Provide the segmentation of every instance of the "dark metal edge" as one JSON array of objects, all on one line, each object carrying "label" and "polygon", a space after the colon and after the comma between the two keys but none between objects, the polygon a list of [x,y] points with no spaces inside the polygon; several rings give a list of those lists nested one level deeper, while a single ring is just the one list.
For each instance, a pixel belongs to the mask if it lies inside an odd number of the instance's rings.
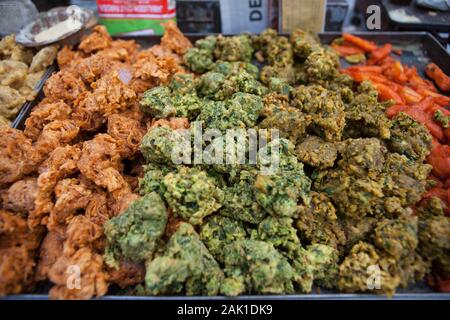
[{"label": "dark metal edge", "polygon": [[57,69],[56,61],[45,71],[45,73],[39,81],[35,88],[37,92],[35,99],[31,101],[27,101],[22,107],[10,127],[22,130],[24,126],[25,121],[28,117],[32,109],[37,103],[41,101],[44,95],[43,90],[44,85],[46,81]]},{"label": "dark metal edge", "polygon": [[[107,295],[95,300],[153,300],[157,301],[166,300],[217,300],[221,301],[246,300],[450,300],[450,293],[433,293],[398,293],[390,298],[384,295],[366,294],[340,294],[336,293],[318,294],[290,295],[249,295],[234,297],[233,298],[222,296],[194,296],[190,297],[182,296],[131,296]],[[440,43],[429,32],[352,32],[352,34],[376,41],[397,43],[407,41],[418,41],[423,42],[426,53],[430,58],[444,70],[450,70],[450,55]],[[13,123],[14,128],[22,129],[25,121],[32,109],[43,97],[43,87],[46,81],[57,68],[55,62],[46,72],[38,84],[39,90],[35,100],[25,103]],[[43,294],[20,294],[18,295],[11,295],[0,298],[0,300],[48,300],[50,296]],[[115,37],[113,38],[133,39],[139,42],[148,44],[159,42],[161,36],[149,36],[145,37]],[[342,32],[323,32],[319,34],[320,39],[328,43],[334,39],[341,36]],[[196,35],[187,35],[189,39],[194,41],[210,34]]]},{"label": "dark metal edge", "polygon": [[[137,300],[162,301],[166,300],[179,301],[190,301],[194,300],[211,301],[233,301],[237,300],[241,301],[256,300],[262,301],[267,300],[291,300],[295,301],[306,300],[385,300],[389,301],[396,300],[450,300],[450,293],[399,293],[391,297],[385,295],[367,294],[314,294],[292,295],[246,295],[234,297],[216,296],[117,296],[109,295],[98,298],[94,298],[93,300]],[[23,294],[21,295],[13,295],[2,297],[0,300],[48,300],[50,296],[42,294]]]}]

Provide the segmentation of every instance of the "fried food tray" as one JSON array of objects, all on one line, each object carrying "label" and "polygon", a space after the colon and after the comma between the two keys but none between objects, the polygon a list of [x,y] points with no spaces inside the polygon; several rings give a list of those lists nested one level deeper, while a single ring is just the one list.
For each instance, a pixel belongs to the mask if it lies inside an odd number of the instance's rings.
[{"label": "fried food tray", "polygon": [[[221,296],[214,296],[210,297],[202,296],[134,296],[118,295],[113,291],[108,295],[98,298],[104,300],[211,300],[227,301],[238,300],[244,301],[255,300],[450,300],[450,293],[440,293],[433,291],[422,282],[418,282],[415,286],[398,290],[394,296],[390,298],[385,295],[367,294],[341,293],[313,288],[313,292],[309,294],[279,295],[245,295],[232,298]],[[448,74],[450,70],[450,54],[430,33],[424,32],[362,32],[354,34],[375,42],[378,44],[391,43],[394,47],[402,50],[402,55],[395,57],[408,65],[416,66],[417,70],[422,74],[427,63],[434,62]],[[46,80],[58,68],[54,63],[47,71],[38,85],[39,90],[35,100],[25,104],[13,123],[14,128],[23,129],[25,121],[32,109],[43,97],[43,86]],[[23,294],[6,296],[1,299],[9,300],[45,300],[49,298],[46,292],[48,286],[43,286],[34,294]],[[125,39],[133,39],[140,44],[142,48],[147,48],[160,42],[160,36],[147,36],[145,37],[134,37]],[[328,44],[342,35],[338,32],[326,32],[318,34],[322,43]],[[197,35],[187,34],[188,38],[192,41],[205,37],[207,34]],[[346,66],[343,60],[342,65]]]},{"label": "fried food tray", "polygon": [[37,84],[35,88],[37,92],[35,99],[31,101],[27,101],[22,107],[14,120],[11,125],[11,127],[22,130],[24,129],[25,121],[28,117],[31,111],[37,103],[41,101],[44,96],[43,89],[45,83],[48,78],[57,70],[57,65],[55,61],[53,64],[49,66]]}]

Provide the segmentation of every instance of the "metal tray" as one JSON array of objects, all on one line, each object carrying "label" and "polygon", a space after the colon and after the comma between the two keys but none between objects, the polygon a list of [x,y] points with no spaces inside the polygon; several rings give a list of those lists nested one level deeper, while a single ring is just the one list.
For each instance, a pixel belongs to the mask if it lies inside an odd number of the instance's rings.
[{"label": "metal tray", "polygon": [[[427,63],[432,62],[436,63],[445,73],[450,74],[450,54],[432,34],[427,32],[362,32],[354,34],[375,42],[378,44],[391,43],[394,47],[402,50],[402,54],[395,57],[405,64],[415,66],[420,73],[424,74],[424,69]],[[329,32],[331,33],[323,33],[319,34],[321,41],[328,44],[334,39],[341,36],[341,33]]]},{"label": "metal tray", "polygon": [[44,98],[43,88],[46,81],[58,68],[55,61],[45,72],[42,77],[37,84],[35,88],[37,92],[35,99],[31,101],[27,101],[22,107],[14,120],[11,125],[11,127],[22,130],[24,129],[25,122],[34,106]]},{"label": "metal tray", "polygon": [[[138,296],[108,295],[98,298],[102,300],[220,300],[224,301],[239,300],[354,300],[450,300],[450,293],[442,293],[434,292],[422,282],[405,289],[399,289],[393,297],[389,299],[386,295],[366,294],[354,294],[338,293],[327,290],[319,290],[315,287],[312,294],[276,295],[245,295],[232,298],[221,296],[208,297],[204,296]],[[354,34],[381,44],[388,42],[393,44],[397,48],[402,49],[402,55],[396,58],[406,64],[416,66],[419,72],[423,73],[425,65],[432,61],[439,65],[448,75],[450,71],[450,55],[445,49],[430,33],[424,32],[365,32]],[[47,72],[40,85],[40,89],[35,100],[24,106],[14,122],[16,128],[23,129],[24,123],[31,110],[43,98],[43,83],[57,69],[55,64]],[[43,300],[48,299],[48,295],[39,290],[37,294],[23,294],[6,296],[1,299],[9,300]],[[135,39],[144,49],[160,42],[160,36],[147,36],[145,37],[131,37],[126,39]],[[318,34],[323,44],[328,44],[336,38],[341,36],[341,32],[327,32]],[[192,42],[207,35],[187,34],[188,37]]]},{"label": "metal tray", "polygon": [[[429,30],[435,32],[450,32],[450,16],[449,12],[434,11],[434,10],[422,8],[417,6],[415,1],[410,1],[410,4],[406,5],[396,4],[389,0],[382,0],[381,3],[384,15],[395,30]],[[399,10],[400,14],[395,15],[396,10]]]}]

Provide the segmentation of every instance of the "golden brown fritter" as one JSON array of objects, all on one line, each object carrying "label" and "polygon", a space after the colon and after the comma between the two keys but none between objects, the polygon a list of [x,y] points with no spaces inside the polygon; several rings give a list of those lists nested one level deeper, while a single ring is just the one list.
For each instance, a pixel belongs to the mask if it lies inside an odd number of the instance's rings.
[{"label": "golden brown fritter", "polygon": [[44,92],[46,97],[57,100],[62,100],[69,104],[73,101],[76,100],[79,95],[83,93],[86,89],[85,85],[82,80],[78,78],[70,72],[64,69],[52,75],[46,82],[44,86]]},{"label": "golden brown fritter", "polygon": [[55,120],[45,125],[34,146],[35,158],[35,163],[41,163],[49,154],[51,152],[60,146],[63,146],[74,140],[78,134],[80,130],[75,121],[71,120]]},{"label": "golden brown fritter", "polygon": [[111,137],[119,141],[120,145],[120,153],[123,157],[130,158],[134,156],[139,149],[141,140],[146,132],[144,128],[141,125],[139,121],[132,119],[120,114],[113,114],[108,117],[107,132]]},{"label": "golden brown fritter", "polygon": [[8,294],[16,294],[31,289],[34,282],[35,263],[34,259],[36,251],[39,247],[44,232],[43,228],[29,229],[26,220],[10,212],[4,210],[0,210],[0,296]]},{"label": "golden brown fritter", "polygon": [[379,174],[380,174],[384,167],[385,157],[387,150],[381,141],[375,138],[362,138],[358,139],[349,139],[343,142],[341,148],[341,152],[342,158],[338,164],[342,170],[355,177],[371,177],[375,178]]},{"label": "golden brown fritter", "polygon": [[28,67],[25,63],[13,60],[0,60],[0,85],[9,86],[22,82],[25,78],[28,72]]},{"label": "golden brown fritter", "polygon": [[94,223],[90,220],[90,218],[84,215],[77,215],[71,219],[67,226],[65,236],[64,246],[63,251],[64,254],[70,256],[74,254],[78,250],[82,248],[89,247],[89,248],[98,249],[102,248],[102,243],[103,231],[101,226]]},{"label": "golden brown fritter", "polygon": [[11,185],[7,191],[2,194],[3,208],[20,214],[24,216],[27,216],[29,212],[34,209],[34,202],[36,198],[38,191],[38,186],[36,178],[26,178],[16,182]]},{"label": "golden brown fritter", "polygon": [[4,127],[0,127],[0,136],[2,137],[0,140],[0,186],[15,182],[36,169],[36,166],[33,160],[34,158],[34,152],[31,141],[27,138],[25,136],[23,132],[16,129],[3,126]]},{"label": "golden brown fritter", "polygon": [[64,46],[57,54],[57,62],[60,70],[73,65],[77,65],[80,61],[82,59],[82,55],[83,55],[80,51],[76,51],[72,50],[72,48],[68,46]]},{"label": "golden brown fritter", "polygon": [[28,219],[28,223],[32,228],[40,224],[47,224],[47,216],[51,211],[54,205],[53,199],[54,189],[58,182],[60,180],[78,171],[77,163],[81,155],[81,149],[75,146],[69,146],[56,148],[52,153],[51,151],[49,158],[45,160],[39,169],[38,185],[39,189],[36,197],[34,210],[30,212]]},{"label": "golden brown fritter", "polygon": [[78,167],[81,173],[101,187],[105,188],[113,194],[114,198],[118,199],[123,195],[131,192],[130,187],[121,174],[121,166],[120,162],[121,158],[120,151],[120,144],[118,141],[107,134],[98,134],[92,140],[84,142],[83,145],[81,157],[78,163]]},{"label": "golden brown fritter", "polygon": [[161,40],[161,45],[170,49],[174,52],[179,55],[183,55],[188,49],[192,47],[191,43],[181,32],[178,28],[175,22],[170,20],[163,24],[165,31],[163,36]]},{"label": "golden brown fritter", "polygon": [[112,283],[116,284],[122,289],[127,287],[141,283],[144,281],[145,273],[145,269],[144,264],[125,261],[121,261],[119,265],[119,269],[112,268],[108,268],[108,280]]},{"label": "golden brown fritter", "polygon": [[90,53],[108,48],[111,44],[112,40],[111,36],[108,33],[105,26],[97,25],[92,30],[91,34],[83,38],[78,47],[82,51],[85,53]]},{"label": "golden brown fritter", "polygon": [[[103,259],[101,255],[93,252],[90,248],[85,247],[76,251],[73,255],[69,256],[65,254],[59,257],[49,270],[49,279],[55,284],[52,288],[49,293],[51,299],[89,299],[94,296],[101,296],[106,294],[108,288],[107,275],[103,270]],[[80,276],[79,281],[77,275]]]},{"label": "golden brown fritter", "polygon": [[44,99],[34,108],[25,122],[25,128],[24,132],[27,137],[35,141],[40,136],[41,132],[45,125],[55,120],[64,120],[69,119],[70,115],[72,111],[71,107],[62,101],[62,100],[51,102],[46,99]]},{"label": "golden brown fritter", "polygon": [[37,91],[36,89],[39,82],[42,78],[44,74],[44,70],[35,73],[31,73],[27,74],[24,80],[19,84],[18,85],[18,90],[21,95],[28,101],[32,101],[36,96],[37,95]]},{"label": "golden brown fritter", "polygon": [[163,119],[158,119],[160,120],[153,119],[148,127],[151,128],[163,126],[166,126],[174,130],[181,129],[185,129],[189,128],[189,122],[187,118],[183,118],[171,117],[173,118]]},{"label": "golden brown fritter", "polygon": [[38,281],[46,280],[48,277],[48,273],[51,267],[62,254],[63,250],[64,234],[64,229],[56,231],[49,231],[46,235],[42,243],[40,248],[39,259],[37,266],[35,278]]}]

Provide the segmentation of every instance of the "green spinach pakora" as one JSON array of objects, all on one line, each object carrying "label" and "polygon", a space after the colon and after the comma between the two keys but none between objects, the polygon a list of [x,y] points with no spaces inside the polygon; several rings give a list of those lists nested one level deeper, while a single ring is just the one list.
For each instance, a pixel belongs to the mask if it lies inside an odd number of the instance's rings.
[{"label": "green spinach pakora", "polygon": [[[269,147],[278,147],[280,156],[278,169],[270,174],[262,174],[259,163],[217,164],[196,163],[190,153],[189,163],[175,164],[170,157],[182,135],[169,125],[151,126],[140,145],[146,163],[140,185],[141,200],[107,224],[107,251],[115,259],[139,261],[146,264],[145,283],[133,292],[153,295],[172,294],[202,295],[277,294],[308,293],[316,286],[346,292],[367,292],[393,294],[398,287],[405,287],[421,279],[434,267],[450,274],[450,222],[439,207],[439,198],[419,202],[431,184],[427,179],[431,167],[423,162],[431,147],[431,138],[426,128],[403,113],[389,120],[384,113],[389,104],[378,102],[376,91],[366,81],[358,86],[347,76],[339,73],[339,61],[333,50],[322,46],[314,36],[299,29],[288,38],[266,29],[261,35],[211,36],[199,40],[184,55],[184,64],[192,73],[175,75],[167,85],[154,88],[144,93],[140,106],[143,112],[156,119],[169,121],[182,117],[191,122],[188,131],[213,129],[222,134],[231,129],[278,129],[281,135],[267,142]],[[201,148],[215,146],[216,141],[200,140]],[[152,200],[153,208],[141,204]],[[142,252],[135,252],[136,246],[141,246]],[[245,143],[240,147],[247,150],[249,146]]]}]

